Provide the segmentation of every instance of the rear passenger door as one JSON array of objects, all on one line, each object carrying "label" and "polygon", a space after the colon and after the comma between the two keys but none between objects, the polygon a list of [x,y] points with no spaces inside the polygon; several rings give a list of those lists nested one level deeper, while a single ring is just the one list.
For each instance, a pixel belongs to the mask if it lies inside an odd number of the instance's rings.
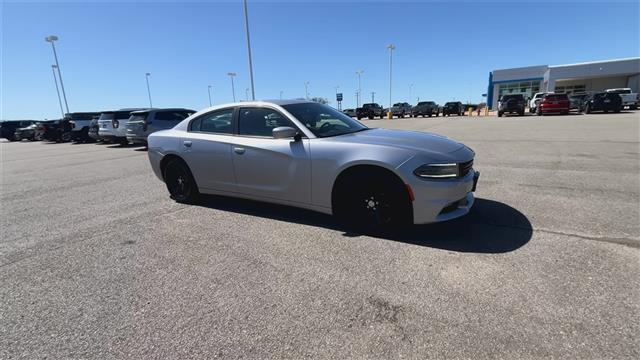
[{"label": "rear passenger door", "polygon": [[183,157],[191,170],[198,186],[202,189],[209,189],[223,192],[228,191],[232,192],[236,191],[234,171],[231,155],[231,144],[234,138],[233,133],[233,124],[234,108],[227,108],[213,111],[202,115],[189,122],[188,135],[180,139]]}]

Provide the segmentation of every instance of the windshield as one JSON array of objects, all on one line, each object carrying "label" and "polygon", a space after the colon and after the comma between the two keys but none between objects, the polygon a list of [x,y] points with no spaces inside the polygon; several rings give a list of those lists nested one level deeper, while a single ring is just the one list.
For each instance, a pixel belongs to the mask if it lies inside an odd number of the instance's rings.
[{"label": "windshield", "polygon": [[290,113],[317,137],[327,137],[341,135],[369,129],[357,121],[345,115],[341,112],[329,106],[317,103],[298,103],[286,105],[282,107]]}]

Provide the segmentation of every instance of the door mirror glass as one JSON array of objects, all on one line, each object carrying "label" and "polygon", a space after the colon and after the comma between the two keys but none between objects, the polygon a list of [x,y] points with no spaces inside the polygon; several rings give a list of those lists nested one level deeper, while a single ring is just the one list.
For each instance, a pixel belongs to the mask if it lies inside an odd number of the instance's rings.
[{"label": "door mirror glass", "polygon": [[285,126],[281,127],[277,127],[272,130],[272,134],[275,139],[294,138],[297,134],[297,130],[291,127],[288,127]]}]

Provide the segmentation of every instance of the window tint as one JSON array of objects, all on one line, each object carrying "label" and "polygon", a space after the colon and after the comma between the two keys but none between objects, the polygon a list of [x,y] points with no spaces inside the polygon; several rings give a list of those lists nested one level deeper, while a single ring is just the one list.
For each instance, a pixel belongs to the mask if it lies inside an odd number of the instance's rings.
[{"label": "window tint", "polygon": [[213,133],[231,134],[233,131],[232,123],[233,113],[233,107],[228,109],[218,110],[203,115],[191,122],[190,131],[197,131]]},{"label": "window tint", "polygon": [[545,97],[545,99],[550,100],[555,100],[553,101],[562,100],[567,100],[568,98],[566,94],[547,94]]},{"label": "window tint", "polygon": [[185,119],[192,114],[191,112],[181,111],[160,111],[155,113],[155,120],[168,121],[178,122],[183,120]]},{"label": "window tint", "polygon": [[128,119],[130,116],[131,111],[118,111],[120,112],[115,112],[115,119],[121,120],[124,119]]},{"label": "window tint", "polygon": [[274,110],[265,108],[241,108],[239,118],[239,135],[259,136],[272,137],[272,130],[277,127],[287,126],[296,128],[288,119],[284,118],[281,114]]},{"label": "window tint", "polygon": [[114,118],[115,113],[111,112],[105,112],[100,115],[99,120],[113,120]]}]

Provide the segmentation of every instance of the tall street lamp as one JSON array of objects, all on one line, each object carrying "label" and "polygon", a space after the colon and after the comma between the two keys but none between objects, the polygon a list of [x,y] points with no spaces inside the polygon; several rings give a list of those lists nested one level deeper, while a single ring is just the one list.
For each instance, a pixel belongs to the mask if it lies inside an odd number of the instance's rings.
[{"label": "tall street lamp", "polygon": [[364,71],[365,70],[357,70],[356,73],[358,77],[358,90],[357,95],[358,93],[357,100],[357,107],[360,107],[361,86],[361,76]]},{"label": "tall street lamp", "polygon": [[51,65],[52,69],[52,73],[54,78],[54,81],[55,85],[60,108],[62,117],[63,119],[65,115],[59,90],[57,81],[56,72],[57,65],[53,64],[55,65]]},{"label": "tall street lamp", "polygon": [[397,49],[396,48],[395,45],[391,44],[387,45],[387,49],[389,49],[389,97],[389,107],[388,118],[391,119],[392,117],[391,113],[392,99],[392,58],[393,50]]},{"label": "tall street lamp", "polygon": [[255,101],[254,79],[253,79],[252,56],[250,42],[249,24],[248,19],[247,0],[244,0],[244,12],[245,18],[246,34],[247,40],[248,56],[249,62],[250,78],[251,84],[252,100]]},{"label": "tall street lamp", "polygon": [[60,86],[62,90],[65,106],[67,113],[69,113],[68,102],[67,103],[66,93],[64,88],[63,81],[59,64],[56,51],[54,42],[58,40],[58,36],[53,35],[45,37],[45,41],[46,41],[51,43],[54,55],[54,58],[56,63],[56,67],[60,81]]},{"label": "tall street lamp", "polygon": [[280,100],[282,100],[283,92],[284,91],[280,90],[279,95]]},{"label": "tall street lamp", "polygon": [[148,91],[148,95],[150,107],[150,108],[154,107],[152,105],[152,101],[151,97],[149,81],[149,76],[152,74],[148,72],[146,73],[145,73],[147,89]]},{"label": "tall street lamp", "polygon": [[235,92],[234,81],[234,77],[238,74],[231,72],[230,72],[226,74],[230,77],[231,81],[232,90],[233,98],[233,102],[236,102]]},{"label": "tall street lamp", "polygon": [[305,96],[306,100],[310,100],[309,99],[308,89],[309,81],[305,81],[304,86],[305,84]]},{"label": "tall street lamp", "polygon": [[371,102],[374,103],[375,103],[375,93],[377,92],[371,92]]},{"label": "tall street lamp", "polygon": [[247,88],[245,88],[245,97],[246,101],[249,101],[249,98],[248,93],[249,89]]},{"label": "tall street lamp", "polygon": [[409,100],[412,101],[412,89],[414,85],[412,82],[409,86]]},{"label": "tall street lamp", "polygon": [[208,85],[208,93],[209,105],[211,108],[212,104],[212,100],[211,93],[212,85]]}]

